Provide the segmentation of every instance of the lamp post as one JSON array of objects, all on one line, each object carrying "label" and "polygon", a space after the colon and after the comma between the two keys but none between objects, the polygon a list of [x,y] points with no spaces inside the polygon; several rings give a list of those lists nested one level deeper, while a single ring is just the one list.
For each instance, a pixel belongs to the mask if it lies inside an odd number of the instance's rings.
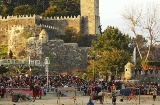
[{"label": "lamp post", "polygon": [[48,78],[49,66],[50,62],[49,57],[46,57],[45,60],[45,70],[47,78],[47,92],[49,88],[49,83],[48,85],[49,81]]},{"label": "lamp post", "polygon": [[95,54],[94,56],[88,55],[88,59],[92,60],[93,66],[92,65],[93,69],[93,81],[95,81]]},{"label": "lamp post", "polygon": [[93,62],[93,79],[95,83],[95,57],[91,57],[91,58]]},{"label": "lamp post", "polygon": [[92,60],[93,64],[93,80],[95,83],[95,59],[98,57],[102,57],[100,55],[96,55],[95,52],[96,51],[93,51],[93,55],[88,55],[88,58]]}]

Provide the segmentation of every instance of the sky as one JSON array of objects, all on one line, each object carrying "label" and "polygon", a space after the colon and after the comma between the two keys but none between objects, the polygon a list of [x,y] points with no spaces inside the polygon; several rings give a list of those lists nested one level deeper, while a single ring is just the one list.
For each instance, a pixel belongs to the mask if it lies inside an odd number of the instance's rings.
[{"label": "sky", "polygon": [[152,3],[153,1],[157,2],[158,1],[160,4],[160,0],[103,0],[99,0],[99,7],[100,23],[102,26],[102,31],[106,29],[108,25],[109,26],[112,26],[117,27],[123,32],[128,34],[130,33],[128,27],[126,23],[122,17],[121,15],[124,10],[126,10],[123,8],[127,7],[128,8],[129,6],[141,4]]}]

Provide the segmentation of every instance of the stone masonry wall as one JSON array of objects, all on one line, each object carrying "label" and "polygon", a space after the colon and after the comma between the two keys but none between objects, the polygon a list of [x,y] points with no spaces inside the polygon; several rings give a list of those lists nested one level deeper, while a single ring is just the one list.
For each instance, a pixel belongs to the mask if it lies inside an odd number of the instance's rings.
[{"label": "stone masonry wall", "polygon": [[1,18],[0,21],[0,28],[1,30],[7,28],[5,29],[10,29],[11,28],[15,25],[22,25],[20,26],[31,25],[29,26],[35,25],[35,15],[33,16],[18,16],[20,17],[14,16],[7,16],[7,18]]},{"label": "stone masonry wall", "polygon": [[63,17],[57,18],[47,18],[39,20],[42,22],[40,22],[42,26],[43,27],[51,29],[53,29],[53,30],[55,29],[59,32],[56,34],[60,35],[64,35],[65,28],[67,27],[71,27],[76,28],[74,29],[78,32],[76,33],[81,32],[81,17],[79,16],[77,17],[67,17],[61,18]]},{"label": "stone masonry wall", "polygon": [[[7,31],[12,29],[13,27],[18,26],[24,27],[24,29],[34,26],[37,26],[42,28],[45,29],[50,36],[51,39],[57,38],[60,35],[64,35],[65,28],[68,27],[73,27],[76,31],[77,33],[81,32],[82,25],[81,22],[81,18],[80,16],[76,17],[77,16],[71,17],[65,17],[43,18],[38,15],[35,15],[31,16],[9,16],[6,18],[4,18],[0,17],[0,30],[3,31]],[[7,33],[6,34],[7,36]]]},{"label": "stone masonry wall", "polygon": [[64,43],[63,40],[51,40],[46,44],[44,45],[42,49],[44,54],[43,55],[43,60],[47,55],[49,56],[51,61],[51,65],[50,66],[51,70],[59,72],[64,71],[72,72],[70,71],[75,70],[86,70],[87,66],[87,59],[88,47],[77,47],[79,46],[75,43]]},{"label": "stone masonry wall", "polygon": [[81,8],[81,15],[83,18],[83,30],[84,34],[98,34],[100,33],[98,29],[99,24],[100,25],[99,10],[99,0],[80,0]]}]

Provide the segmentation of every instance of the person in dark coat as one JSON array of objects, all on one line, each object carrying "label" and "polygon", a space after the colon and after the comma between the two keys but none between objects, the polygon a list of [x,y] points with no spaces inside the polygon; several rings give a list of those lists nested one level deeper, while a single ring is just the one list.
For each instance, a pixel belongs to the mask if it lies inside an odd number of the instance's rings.
[{"label": "person in dark coat", "polygon": [[42,91],[41,87],[37,87],[38,91],[38,96],[40,100],[42,95]]},{"label": "person in dark coat", "polygon": [[2,86],[1,87],[1,98],[4,98],[4,96],[6,92],[6,88]]},{"label": "person in dark coat", "polygon": [[36,84],[33,89],[33,103],[35,101],[37,96],[38,96],[38,86]]}]

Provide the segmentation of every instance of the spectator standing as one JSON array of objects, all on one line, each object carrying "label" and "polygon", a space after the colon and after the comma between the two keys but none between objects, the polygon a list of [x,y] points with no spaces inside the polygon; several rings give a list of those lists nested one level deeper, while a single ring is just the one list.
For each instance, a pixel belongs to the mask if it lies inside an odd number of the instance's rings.
[{"label": "spectator standing", "polygon": [[84,96],[88,95],[87,94],[87,87],[84,86],[84,90],[83,90],[84,92]]},{"label": "spectator standing", "polygon": [[33,103],[35,101],[38,94],[38,86],[36,84],[33,89]]},{"label": "spectator standing", "polygon": [[112,104],[116,104],[116,93],[114,92],[112,92]]},{"label": "spectator standing", "polygon": [[1,87],[1,98],[4,98],[4,96],[6,92],[6,88],[2,86]]},{"label": "spectator standing", "polygon": [[153,99],[155,102],[157,94],[157,89],[154,89],[153,92]]}]

